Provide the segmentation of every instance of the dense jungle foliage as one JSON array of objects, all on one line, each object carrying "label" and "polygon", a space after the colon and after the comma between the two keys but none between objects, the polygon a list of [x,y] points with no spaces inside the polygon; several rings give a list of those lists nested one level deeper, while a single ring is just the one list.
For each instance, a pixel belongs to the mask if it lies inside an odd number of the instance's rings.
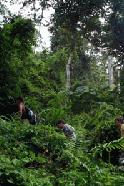
[{"label": "dense jungle foliage", "polygon": [[[0,186],[124,186],[124,166],[119,164],[119,160],[120,154],[124,147],[124,139],[120,137],[120,132],[115,123],[116,117],[124,115],[124,96],[123,51],[124,42],[123,38],[124,12],[124,0],[81,1],[61,1],[37,0],[43,10],[49,7],[53,7],[55,11],[51,18],[52,25],[48,26],[51,33],[51,50],[45,49],[36,53],[34,49],[37,43],[37,32],[35,26],[43,17],[37,15],[38,9],[34,6],[36,1],[23,1],[23,8],[33,4],[32,12],[35,9],[35,14],[31,13],[33,19],[25,18],[20,15],[14,15],[6,9],[4,2],[0,2],[0,15],[4,17],[0,24]],[[15,111],[15,101],[18,96],[24,97],[25,104],[37,114],[38,120],[37,125],[32,125],[25,121],[20,120],[19,116]],[[75,128],[77,138],[75,142],[66,138],[62,131],[57,128],[56,123],[59,119],[63,119],[68,123]],[[111,57],[113,72],[109,67],[109,57]],[[104,24],[100,21],[104,17]],[[110,81],[113,76],[113,82]]]}]

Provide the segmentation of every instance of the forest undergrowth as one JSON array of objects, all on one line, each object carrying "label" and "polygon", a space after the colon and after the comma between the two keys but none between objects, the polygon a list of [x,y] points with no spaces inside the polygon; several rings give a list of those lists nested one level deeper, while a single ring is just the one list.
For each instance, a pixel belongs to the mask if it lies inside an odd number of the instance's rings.
[{"label": "forest undergrowth", "polygon": [[[36,125],[31,125],[28,123],[19,121],[17,117],[7,120],[4,118],[0,119],[0,182],[0,186],[14,186],[18,185],[27,186],[65,186],[80,186],[85,185],[89,186],[92,185],[96,186],[98,185],[102,186],[122,185],[124,184],[123,169],[121,171],[116,161],[117,151],[123,147],[124,141],[123,139],[119,139],[117,135],[115,137],[116,129],[114,132],[114,118],[120,111],[107,104],[100,107],[100,109],[94,114],[81,113],[80,115],[76,115],[70,116],[69,123],[75,128],[77,137],[76,142],[71,141],[66,138],[62,132],[58,130],[55,123],[46,123],[44,118],[44,123],[40,123]],[[113,150],[116,151],[116,154],[113,160]],[[104,122],[107,126],[103,125]]]}]

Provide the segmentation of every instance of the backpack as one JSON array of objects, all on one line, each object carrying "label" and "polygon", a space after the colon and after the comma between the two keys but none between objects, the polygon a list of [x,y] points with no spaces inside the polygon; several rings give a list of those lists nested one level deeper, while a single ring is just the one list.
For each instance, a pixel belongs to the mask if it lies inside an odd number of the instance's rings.
[{"label": "backpack", "polygon": [[25,109],[27,110],[27,116],[30,123],[31,124],[35,125],[37,121],[37,118],[35,113],[29,108]]}]

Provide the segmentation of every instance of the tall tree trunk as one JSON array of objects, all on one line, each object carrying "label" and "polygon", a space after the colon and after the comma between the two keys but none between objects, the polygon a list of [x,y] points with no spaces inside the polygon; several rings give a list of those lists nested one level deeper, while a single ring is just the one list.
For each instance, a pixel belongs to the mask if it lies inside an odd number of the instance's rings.
[{"label": "tall tree trunk", "polygon": [[68,59],[68,61],[66,67],[66,91],[69,91],[71,87],[71,66],[72,56],[71,53]]},{"label": "tall tree trunk", "polygon": [[108,63],[108,70],[109,80],[109,84],[110,88],[111,88],[114,82],[113,71],[113,59],[110,57],[109,56]]},{"label": "tall tree trunk", "polygon": [[33,0],[33,7],[34,13],[33,18],[35,22],[36,20],[36,0]]},{"label": "tall tree trunk", "polygon": [[120,75],[121,69],[120,62],[118,62],[118,86],[117,84],[118,90],[119,95],[120,94],[121,88],[120,80],[121,76],[120,78],[121,73]]}]

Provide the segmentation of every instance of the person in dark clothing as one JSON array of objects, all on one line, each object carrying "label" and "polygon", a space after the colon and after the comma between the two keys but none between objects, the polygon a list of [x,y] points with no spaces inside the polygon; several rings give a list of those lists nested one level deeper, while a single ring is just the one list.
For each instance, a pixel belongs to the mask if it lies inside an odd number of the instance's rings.
[{"label": "person in dark clothing", "polygon": [[25,106],[24,99],[22,97],[18,97],[16,100],[17,112],[18,112],[21,119],[24,120],[28,120],[30,124],[36,124],[36,114],[33,113],[33,111]]},{"label": "person in dark clothing", "polygon": [[[120,137],[123,138],[124,138],[124,118],[122,117],[117,117],[115,120],[116,127],[120,130]],[[119,163],[124,165],[124,151],[122,148],[119,160]]]}]

